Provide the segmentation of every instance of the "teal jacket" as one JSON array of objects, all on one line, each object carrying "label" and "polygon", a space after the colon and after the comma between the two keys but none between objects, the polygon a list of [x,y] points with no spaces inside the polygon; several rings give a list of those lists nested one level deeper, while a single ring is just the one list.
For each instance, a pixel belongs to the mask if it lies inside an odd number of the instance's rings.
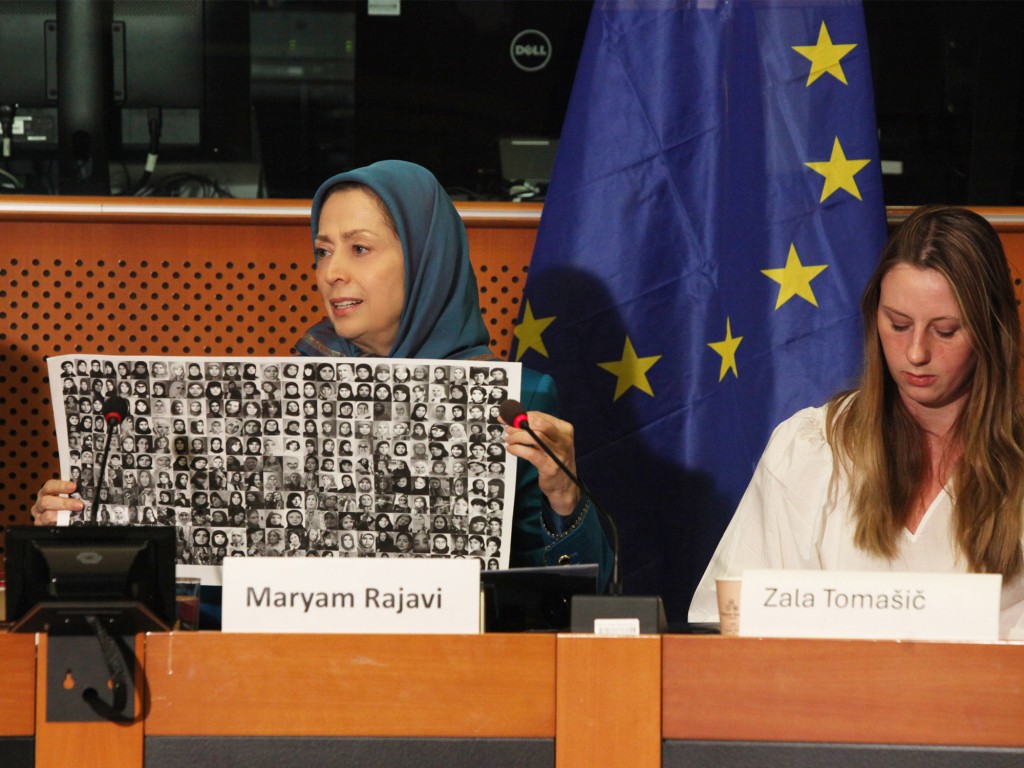
[{"label": "teal jacket", "polygon": [[[603,591],[611,572],[612,553],[604,533],[598,513],[589,499],[584,496],[571,516],[565,517],[556,514],[549,507],[540,490],[536,467],[520,458],[517,462],[517,483],[513,519],[511,562],[513,566],[542,566],[562,564],[598,563],[600,569],[599,583]],[[521,401],[526,410],[535,410],[556,415],[558,406],[555,382],[551,377],[523,367]]]}]

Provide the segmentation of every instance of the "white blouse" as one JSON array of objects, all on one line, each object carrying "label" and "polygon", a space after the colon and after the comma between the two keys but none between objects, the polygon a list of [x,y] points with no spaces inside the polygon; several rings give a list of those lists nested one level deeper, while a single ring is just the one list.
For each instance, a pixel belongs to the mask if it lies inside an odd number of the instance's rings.
[{"label": "white blouse", "polygon": [[[915,533],[903,528],[898,555],[892,560],[867,553],[854,545],[855,525],[849,512],[849,488],[842,476],[832,489],[833,466],[832,453],[825,436],[825,407],[803,409],[778,426],[775,430],[734,515],[709,564],[690,604],[689,622],[718,622],[715,579],[724,576],[740,576],[745,568],[936,572],[967,572],[967,564],[959,552],[952,523],[952,499],[944,489],[928,508]],[[1000,638],[1024,639],[1024,575],[1007,582],[1004,578],[1001,600]]]}]

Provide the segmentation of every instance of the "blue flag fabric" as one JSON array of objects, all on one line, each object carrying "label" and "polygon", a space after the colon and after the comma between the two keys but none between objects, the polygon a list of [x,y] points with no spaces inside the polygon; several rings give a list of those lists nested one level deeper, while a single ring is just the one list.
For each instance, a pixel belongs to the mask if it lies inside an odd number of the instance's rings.
[{"label": "blue flag fabric", "polygon": [[540,224],[516,336],[515,359],[556,377],[564,416],[576,426],[578,470],[596,497],[619,520],[625,592],[662,594],[670,621],[684,621],[690,597],[774,427],[801,407],[818,404],[855,381],[862,359],[859,297],[885,240],[885,219],[864,19],[860,2],[632,2],[597,2],[592,15]]}]

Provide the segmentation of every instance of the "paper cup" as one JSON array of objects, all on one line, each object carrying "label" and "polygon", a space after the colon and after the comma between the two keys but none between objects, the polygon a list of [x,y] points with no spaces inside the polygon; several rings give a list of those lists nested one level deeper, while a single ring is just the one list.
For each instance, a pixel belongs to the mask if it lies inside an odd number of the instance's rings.
[{"label": "paper cup", "polygon": [[739,634],[740,618],[740,605],[741,579],[737,577],[724,577],[716,579],[716,588],[719,613],[720,634],[724,636],[735,636]]}]

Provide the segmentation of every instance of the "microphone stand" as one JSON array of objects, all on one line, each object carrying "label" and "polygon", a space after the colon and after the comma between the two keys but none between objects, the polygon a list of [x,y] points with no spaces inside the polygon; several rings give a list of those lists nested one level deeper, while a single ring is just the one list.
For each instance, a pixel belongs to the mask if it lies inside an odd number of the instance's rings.
[{"label": "microphone stand", "polygon": [[[130,700],[134,688],[131,678],[131,671],[134,666],[134,655],[125,643],[133,642],[133,638],[114,638],[104,626],[100,616],[88,614],[83,618],[98,641],[100,652],[109,676],[107,681],[114,697],[110,704],[101,698],[95,686],[84,689],[82,699],[99,717],[121,725],[132,724]],[[93,503],[93,521],[95,524],[100,502],[101,491],[106,481],[106,472],[113,435],[128,414],[129,408],[128,400],[113,394],[104,401],[102,410],[107,429],[99,476],[95,489],[95,497]]]},{"label": "microphone stand", "polygon": [[660,596],[643,596],[623,595],[619,570],[620,546],[618,528],[613,518],[598,502],[586,486],[559,458],[531,427],[521,404],[513,400],[505,400],[500,407],[500,415],[509,425],[525,430],[567,477],[587,496],[606,524],[613,552],[612,573],[609,580],[609,595],[573,595],[571,602],[571,630],[575,632],[613,635],[632,634],[663,634],[668,626]]},{"label": "microphone stand", "polygon": [[103,404],[102,410],[107,428],[106,432],[104,448],[101,460],[99,475],[94,490],[94,497],[90,509],[92,519],[91,522],[96,523],[98,514],[102,490],[106,480],[106,472],[111,445],[114,432],[128,412],[128,402],[122,398],[116,395],[108,398]]}]

